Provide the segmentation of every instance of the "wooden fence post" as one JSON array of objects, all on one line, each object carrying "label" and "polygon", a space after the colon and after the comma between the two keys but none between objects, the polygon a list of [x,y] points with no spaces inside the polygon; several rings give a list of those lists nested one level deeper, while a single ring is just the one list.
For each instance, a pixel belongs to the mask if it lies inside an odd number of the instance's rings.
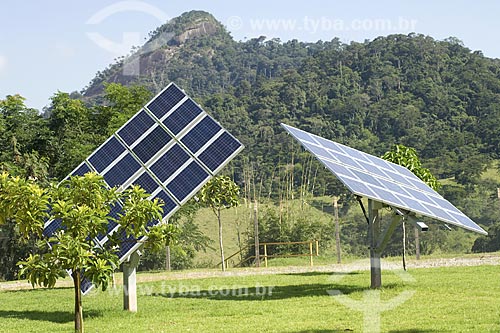
[{"label": "wooden fence post", "polygon": [[267,245],[266,243],[262,244],[264,245],[264,258],[265,266],[267,269],[268,265],[267,250]]},{"label": "wooden fence post", "polygon": [[310,260],[310,265],[312,268],[313,264],[313,245],[311,240],[309,243]]}]

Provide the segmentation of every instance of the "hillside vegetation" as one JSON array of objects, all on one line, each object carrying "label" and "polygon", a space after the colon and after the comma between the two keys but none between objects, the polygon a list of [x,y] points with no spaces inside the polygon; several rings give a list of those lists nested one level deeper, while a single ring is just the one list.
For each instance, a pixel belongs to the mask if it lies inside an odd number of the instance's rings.
[{"label": "hillside vegetation", "polygon": [[[419,34],[381,36],[373,40],[344,44],[332,35],[332,40],[306,44],[297,40],[283,41],[262,36],[242,42],[235,41],[221,24],[209,13],[195,11],[186,13],[153,31],[145,44],[102,71],[80,92],[56,92],[46,110],[31,110],[24,105],[22,92],[13,92],[0,101],[0,168],[13,174],[34,178],[43,183],[63,178],[156,93],[172,81],[179,85],[241,141],[247,147],[224,171],[242,187],[242,196],[248,203],[256,199],[267,208],[259,211],[264,240],[302,240],[315,237],[331,243],[331,225],[327,218],[319,224],[308,217],[323,214],[316,206],[323,198],[334,195],[340,196],[345,250],[360,255],[365,252],[363,217],[357,209],[356,202],[334,177],[298,146],[278,125],[283,122],[379,156],[398,143],[415,148],[424,165],[443,182],[442,194],[474,220],[496,235],[500,235],[500,212],[497,190],[500,185],[497,160],[500,152],[500,60],[486,58],[478,51],[473,52],[454,37],[441,41]],[[448,233],[436,225],[435,232],[429,234],[428,252],[443,251],[450,244],[452,251],[470,251],[475,238],[474,234],[458,232]],[[15,227],[11,223],[2,227],[2,246],[7,254],[0,259],[3,267],[10,267],[34,244],[17,244]],[[482,238],[474,251],[495,250],[495,238]],[[283,214],[283,206],[300,206],[296,214]],[[240,217],[227,217],[226,224],[234,229]],[[389,253],[397,254],[400,248],[397,238]],[[300,211],[307,204],[318,212]],[[198,244],[191,253],[205,247]],[[205,223],[200,219],[193,226],[200,224]]]},{"label": "hillside vegetation", "polygon": [[[307,43],[294,40],[284,42],[262,36],[243,42],[236,42],[220,23],[208,13],[192,11],[158,28],[143,47],[99,73],[82,93],[87,101],[101,100],[104,83],[140,84],[155,92],[173,80],[180,85],[247,146],[230,171],[241,184],[247,177],[261,185],[260,193],[278,198],[282,182],[272,180],[288,178],[298,188],[305,179],[314,195],[337,194],[342,191],[329,174],[309,158],[278,125],[283,122],[376,155],[383,155],[393,144],[400,143],[415,148],[426,166],[440,179],[452,179],[442,190],[445,195],[479,223],[488,226],[498,218],[498,210],[493,208],[499,178],[490,178],[482,182],[480,176],[500,154],[500,60],[486,58],[478,51],[473,52],[454,37],[441,41],[419,34],[385,36],[361,43],[344,44],[337,39]],[[137,58],[141,59],[140,76],[125,76],[127,64]]]}]

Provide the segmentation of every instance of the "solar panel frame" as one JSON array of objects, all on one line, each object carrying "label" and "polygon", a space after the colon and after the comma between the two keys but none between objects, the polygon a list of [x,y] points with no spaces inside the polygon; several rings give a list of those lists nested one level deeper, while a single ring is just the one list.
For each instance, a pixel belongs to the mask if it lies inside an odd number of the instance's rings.
[{"label": "solar panel frame", "polygon": [[[475,232],[486,235],[486,231],[474,222],[438,193],[432,189],[409,170],[401,166],[355,149],[326,139],[282,123],[283,128],[295,138],[304,148],[310,152],[346,186],[350,191],[359,196],[365,197],[397,208],[416,213]],[[329,152],[331,156],[327,156],[325,150]]]},{"label": "solar panel frame", "polygon": [[[170,83],[124,124],[66,177],[83,174],[90,171],[103,175],[108,186],[116,185],[121,192],[133,184],[142,183],[152,190],[150,198],[158,197],[166,200],[163,219],[158,222],[165,222],[184,203],[191,197],[212,177],[245,147],[228,132],[199,105],[174,84]],[[182,155],[182,162],[164,178],[155,173],[155,163],[159,163],[173,148],[178,156]],[[120,250],[119,261],[122,262],[142,245],[135,240],[133,243],[125,242],[126,246]],[[224,150],[214,144],[223,135],[232,139],[229,146]],[[210,167],[205,164],[199,155],[211,153],[216,147],[218,155],[210,161]],[[215,134],[213,130],[208,135],[200,132],[200,126],[203,127],[203,121],[210,123],[213,128],[220,127]],[[46,232],[53,232],[60,227],[60,222],[52,220],[45,223]],[[110,225],[111,231],[95,240],[100,246],[106,242],[109,234],[117,230],[118,225]],[[180,123],[170,124],[169,119],[182,119]],[[182,177],[186,182],[187,189],[182,190]],[[190,167],[197,171],[186,177]],[[182,114],[183,110],[189,110],[189,114]],[[190,136],[194,136],[194,140],[189,141]],[[161,138],[161,143],[153,140]],[[190,134],[192,130],[199,134]],[[172,161],[163,161],[164,165]],[[177,192],[178,198],[171,190]],[[157,222],[151,222],[150,227]],[[197,143],[198,138],[203,141]],[[181,141],[185,138],[186,144]],[[82,289],[85,294],[88,290]]]},{"label": "solar panel frame", "polygon": [[135,143],[148,133],[150,129],[154,128],[156,124],[155,120],[151,117],[147,111],[142,108],[138,113],[133,116],[130,121],[120,128],[116,133],[117,136],[120,137],[125,144],[130,147],[134,147]]},{"label": "solar panel frame", "polygon": [[176,109],[188,96],[178,87],[175,84],[171,83],[156,95],[151,101],[147,103],[145,107],[149,109],[152,114],[158,119],[163,120],[171,111]]}]

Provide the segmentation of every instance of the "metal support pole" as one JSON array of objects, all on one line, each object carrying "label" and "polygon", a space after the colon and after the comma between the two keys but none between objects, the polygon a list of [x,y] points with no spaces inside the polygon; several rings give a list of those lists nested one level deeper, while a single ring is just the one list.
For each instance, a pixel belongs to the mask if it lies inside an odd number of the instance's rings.
[{"label": "metal support pole", "polygon": [[127,310],[131,312],[137,312],[137,294],[136,275],[136,271],[139,263],[140,255],[137,251],[130,255],[129,260],[123,263],[123,290],[124,310]]},{"label": "metal support pole", "polygon": [[337,256],[337,263],[340,264],[341,262],[341,255],[340,234],[340,225],[338,213],[339,208],[338,207],[338,197],[334,195],[333,200],[334,213],[335,227],[336,248]]},{"label": "metal support pole", "polygon": [[416,260],[420,260],[420,233],[418,228],[416,227],[414,227],[415,239],[415,248]]},{"label": "metal support pole", "polygon": [[369,212],[369,227],[370,249],[371,280],[371,289],[377,289],[381,287],[381,259],[380,261],[381,253],[377,249],[378,242],[380,234],[380,226],[379,209],[381,208],[381,204],[372,200],[368,200]]}]

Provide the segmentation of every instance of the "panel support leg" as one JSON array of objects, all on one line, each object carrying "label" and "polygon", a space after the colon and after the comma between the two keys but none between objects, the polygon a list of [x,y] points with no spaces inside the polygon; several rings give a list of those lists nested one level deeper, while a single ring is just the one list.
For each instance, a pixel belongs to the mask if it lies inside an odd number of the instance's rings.
[{"label": "panel support leg", "polygon": [[378,242],[380,235],[380,226],[379,209],[381,208],[381,204],[372,200],[368,200],[369,212],[369,227],[370,249],[371,283],[371,289],[377,289],[381,287],[381,253],[378,249]]},{"label": "panel support leg", "polygon": [[127,310],[131,312],[137,312],[137,292],[136,277],[136,273],[140,257],[140,255],[137,251],[130,255],[129,260],[123,263],[123,290],[124,310]]}]

